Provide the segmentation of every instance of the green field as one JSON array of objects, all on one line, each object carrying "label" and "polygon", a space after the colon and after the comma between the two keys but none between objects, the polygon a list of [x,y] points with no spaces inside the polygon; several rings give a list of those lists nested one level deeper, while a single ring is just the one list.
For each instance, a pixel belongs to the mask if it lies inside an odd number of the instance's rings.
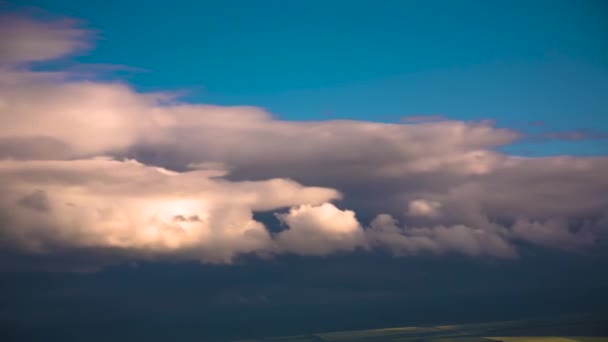
[{"label": "green field", "polygon": [[275,337],[266,337],[242,340],[238,342],[306,342],[310,341],[339,342],[353,341],[358,342],[372,341],[433,342],[608,342],[608,319],[603,319],[584,317],[561,318],[489,322],[470,324],[447,325],[410,326],[376,329],[326,332],[302,335]]}]

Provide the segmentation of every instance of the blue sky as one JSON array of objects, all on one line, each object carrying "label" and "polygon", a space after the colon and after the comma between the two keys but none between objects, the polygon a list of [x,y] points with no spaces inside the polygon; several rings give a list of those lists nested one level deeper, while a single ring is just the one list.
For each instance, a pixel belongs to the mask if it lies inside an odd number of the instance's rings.
[{"label": "blue sky", "polygon": [[[143,69],[127,73],[128,81],[142,91],[168,90],[187,91],[187,101],[232,105],[253,105],[265,108],[280,118],[290,120],[321,120],[338,118],[393,122],[406,115],[439,115],[458,120],[493,119],[500,126],[530,132],[594,130],[601,133],[608,130],[608,8],[604,1],[267,1],[111,1],[86,2],[75,0],[46,1],[34,0],[26,3],[51,12],[81,19],[100,33],[95,49],[79,58],[80,62],[123,65]],[[584,139],[579,141],[524,142],[505,148],[507,152],[528,155],[572,154],[589,155],[608,153],[606,139]],[[529,122],[543,122],[540,126],[530,126]]]}]

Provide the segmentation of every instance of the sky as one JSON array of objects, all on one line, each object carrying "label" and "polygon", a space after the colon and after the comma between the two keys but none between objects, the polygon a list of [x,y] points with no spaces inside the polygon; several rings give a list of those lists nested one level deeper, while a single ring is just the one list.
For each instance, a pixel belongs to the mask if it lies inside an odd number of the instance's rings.
[{"label": "sky", "polygon": [[154,1],[33,1],[0,2],[0,255],[1,334],[19,341],[148,339],[208,340],[388,326],[507,319],[576,312],[606,313],[608,278],[602,271],[608,264],[608,7],[604,1]]},{"label": "sky", "polygon": [[[188,101],[228,105],[252,105],[264,108],[277,117],[289,120],[322,120],[334,118],[395,122],[405,116],[440,115],[459,120],[495,120],[500,125],[527,131],[607,131],[606,116],[608,85],[606,4],[602,1],[391,1],[292,1],[288,6],[282,1],[147,1],[144,6],[139,2],[62,1],[31,1],[26,4],[84,20],[99,33],[95,49],[76,59],[84,63],[110,64],[133,68],[129,73],[129,81],[140,90],[173,90],[187,93]],[[540,144],[521,143],[507,152],[530,155],[553,155],[565,153],[592,155],[607,154],[606,143],[580,140],[564,142],[553,139]],[[542,130],[529,123],[544,123]]]}]

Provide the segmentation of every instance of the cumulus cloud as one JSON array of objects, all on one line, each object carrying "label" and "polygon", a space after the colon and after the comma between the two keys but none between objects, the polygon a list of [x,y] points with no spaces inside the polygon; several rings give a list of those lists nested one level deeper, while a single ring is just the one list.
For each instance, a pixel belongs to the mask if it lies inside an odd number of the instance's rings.
[{"label": "cumulus cloud", "polygon": [[337,251],[353,251],[356,247],[365,246],[365,238],[363,229],[357,220],[353,211],[347,210],[341,210],[329,203],[318,206],[304,205],[293,208],[286,214],[278,214],[277,217],[290,228],[278,233],[277,240],[280,249],[303,255],[325,255]]},{"label": "cumulus cloud", "polygon": [[475,228],[459,225],[448,227],[442,225],[431,227],[419,227],[411,228],[399,227],[397,221],[388,214],[380,214],[372,221],[371,226],[367,233],[369,239],[372,244],[389,249],[396,255],[415,255],[423,253],[433,253],[438,254],[451,253],[460,253],[470,256],[488,255],[503,258],[513,258],[517,256],[517,252],[501,234],[494,230]]},{"label": "cumulus cloud", "polygon": [[[185,104],[165,93],[143,94],[122,83],[75,80],[67,70],[40,72],[27,68],[28,63],[66,56],[87,46],[90,34],[70,21],[51,22],[11,17],[11,35],[3,33],[0,75],[0,183],[5,190],[0,196],[1,243],[28,253],[50,253],[61,248],[107,248],[127,250],[134,256],[178,256],[210,262],[229,262],[243,253],[319,255],[373,248],[387,249],[398,255],[459,253],[471,256],[516,257],[518,245],[525,243],[569,251],[590,249],[598,239],[606,236],[608,217],[608,157],[569,157],[523,158],[495,151],[519,138],[518,132],[495,127],[491,122],[468,122],[444,120],[416,120],[416,124],[389,124],[347,120],[308,122],[281,121],[259,108]],[[284,230],[273,234],[263,223],[253,219],[253,212],[285,209],[289,211],[276,215]],[[339,199],[341,209],[330,203]]]},{"label": "cumulus cloud", "polygon": [[333,189],[302,186],[292,181],[282,179],[248,182],[232,182],[219,178],[224,171],[199,170],[178,173],[141,164],[135,161],[120,161],[99,158],[86,160],[54,161],[0,161],[0,183],[4,191],[1,201],[4,240],[31,252],[38,253],[52,252],[56,248],[106,247],[141,250],[144,254],[174,252],[209,262],[229,262],[240,253],[274,251],[271,236],[263,224],[253,219],[252,211],[270,210],[302,204],[319,204],[338,198],[339,194]]},{"label": "cumulus cloud", "polygon": [[154,107],[160,100],[160,96],[135,94],[130,88],[122,84],[108,84],[89,82],[68,82],[60,83],[38,79],[31,82],[24,81],[0,84],[0,109],[4,113],[2,118],[3,124],[0,128],[0,155],[15,158],[63,158],[98,154],[108,151],[126,148],[137,142],[161,138],[161,128],[170,124],[170,118],[157,113],[159,109]]},{"label": "cumulus cloud", "polygon": [[593,245],[596,238],[591,230],[594,228],[586,224],[575,229],[571,228],[568,222],[562,219],[550,219],[543,221],[533,221],[526,219],[518,219],[512,229],[514,237],[533,243],[566,250],[575,250]]}]

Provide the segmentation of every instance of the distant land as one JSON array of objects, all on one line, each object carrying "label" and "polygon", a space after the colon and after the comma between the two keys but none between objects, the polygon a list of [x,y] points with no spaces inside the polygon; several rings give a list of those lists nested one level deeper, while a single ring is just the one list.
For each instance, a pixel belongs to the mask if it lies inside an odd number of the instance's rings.
[{"label": "distant land", "polygon": [[284,342],[293,342],[324,341],[329,342],[338,341],[342,342],[351,341],[365,342],[369,341],[436,342],[608,342],[608,317],[594,317],[582,315],[562,317],[477,323],[465,324],[435,325],[395,327],[376,329],[328,332],[276,337],[265,337],[242,340],[235,340],[235,342],[257,342],[261,341]]}]

